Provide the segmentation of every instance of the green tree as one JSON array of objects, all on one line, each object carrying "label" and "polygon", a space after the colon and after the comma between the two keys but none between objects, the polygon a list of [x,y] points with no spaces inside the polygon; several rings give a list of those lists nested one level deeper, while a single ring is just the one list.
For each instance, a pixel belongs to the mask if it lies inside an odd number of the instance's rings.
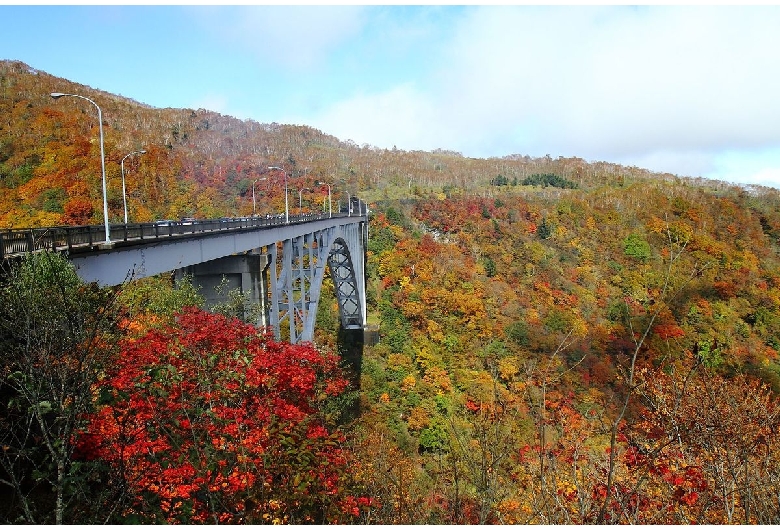
[{"label": "green tree", "polygon": [[550,225],[546,219],[542,219],[542,221],[538,227],[537,231],[537,235],[538,235],[540,239],[547,239],[551,237],[552,233],[552,229]]},{"label": "green tree", "polygon": [[170,320],[185,307],[192,306],[202,306],[204,300],[191,283],[191,278],[185,277],[172,282],[162,275],[153,277],[143,278],[123,285],[118,295],[118,302],[124,309],[128,317],[132,319],[137,319],[145,315],[165,320]]},{"label": "green tree", "polygon": [[492,184],[495,186],[504,186],[508,185],[509,181],[508,181],[507,177],[504,176],[500,174],[493,179]]},{"label": "green tree", "polygon": [[5,270],[0,290],[0,352],[2,408],[0,412],[0,463],[2,470],[0,484],[11,493],[4,504],[5,522],[34,524],[102,522],[106,514],[95,509],[102,504],[100,497],[110,492],[92,489],[87,478],[95,468],[74,459],[74,435],[92,404],[91,388],[104,366],[112,360],[117,309],[112,291],[82,282],[71,265],[61,255],[44,252],[26,255],[19,263]]},{"label": "green tree", "polygon": [[628,257],[636,259],[642,262],[647,261],[651,255],[651,249],[649,243],[640,236],[640,235],[632,233],[624,239],[623,243],[624,245],[624,254]]},{"label": "green tree", "polygon": [[494,277],[497,272],[497,268],[494,260],[488,256],[487,256],[482,260],[485,268],[485,272],[488,277]]}]

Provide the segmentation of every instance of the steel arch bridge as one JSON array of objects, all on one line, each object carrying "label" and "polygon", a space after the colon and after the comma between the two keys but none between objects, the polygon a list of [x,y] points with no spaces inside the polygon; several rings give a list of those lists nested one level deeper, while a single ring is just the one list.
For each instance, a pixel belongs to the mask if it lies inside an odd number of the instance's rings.
[{"label": "steel arch bridge", "polygon": [[287,223],[281,217],[227,219],[185,222],[170,221],[135,225],[111,225],[111,243],[104,242],[103,227],[61,227],[0,231],[0,259],[11,259],[24,253],[48,249],[64,253],[84,281],[107,285],[118,285],[131,280],[171,272],[177,275],[192,274],[196,284],[199,277],[233,275],[243,294],[263,308],[257,325],[271,327],[276,338],[298,343],[312,340],[323,281],[328,270],[333,281],[342,327],[346,329],[363,329],[366,322],[365,286],[365,251],[367,235],[367,211],[364,206],[357,214],[310,215],[290,216]]}]

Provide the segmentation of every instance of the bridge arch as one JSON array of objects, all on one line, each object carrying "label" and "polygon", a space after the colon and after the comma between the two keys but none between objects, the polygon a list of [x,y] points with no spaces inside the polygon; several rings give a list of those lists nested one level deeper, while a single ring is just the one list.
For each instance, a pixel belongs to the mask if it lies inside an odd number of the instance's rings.
[{"label": "bridge arch", "polygon": [[366,323],[363,224],[345,224],[317,231],[284,241],[281,245],[273,245],[268,248],[270,259],[270,285],[275,287],[270,290],[271,298],[269,323],[278,339],[283,338],[294,343],[312,341],[320,297],[327,266],[333,281],[342,327],[346,329],[362,329]]},{"label": "bridge arch", "polygon": [[328,265],[334,285],[335,295],[337,299],[342,326],[346,329],[351,329],[363,326],[362,311],[362,299],[349,247],[343,239],[338,238],[332,246],[328,256]]}]

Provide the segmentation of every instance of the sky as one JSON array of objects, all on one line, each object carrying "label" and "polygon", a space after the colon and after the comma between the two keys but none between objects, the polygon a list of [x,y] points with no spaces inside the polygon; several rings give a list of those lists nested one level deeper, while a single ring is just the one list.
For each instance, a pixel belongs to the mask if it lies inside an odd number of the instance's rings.
[{"label": "sky", "polygon": [[373,5],[243,5],[221,6],[177,5],[4,5],[0,5],[0,59],[18,60],[47,73],[157,107],[204,109],[258,122],[307,125],[358,145],[426,151],[444,149],[479,158],[519,155],[578,157],[590,162],[604,161],[680,175],[780,188],[780,6],[601,5],[597,6]]}]

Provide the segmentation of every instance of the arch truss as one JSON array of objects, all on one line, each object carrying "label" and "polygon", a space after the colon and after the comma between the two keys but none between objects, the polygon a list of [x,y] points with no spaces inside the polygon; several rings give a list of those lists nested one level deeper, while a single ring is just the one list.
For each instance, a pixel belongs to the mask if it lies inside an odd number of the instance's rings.
[{"label": "arch truss", "polygon": [[334,286],[342,327],[346,329],[362,329],[366,323],[363,223],[332,227],[294,237],[268,247],[267,251],[269,255],[268,280],[271,287],[267,321],[272,328],[277,339],[295,343],[312,341],[319,302],[327,267]]}]

